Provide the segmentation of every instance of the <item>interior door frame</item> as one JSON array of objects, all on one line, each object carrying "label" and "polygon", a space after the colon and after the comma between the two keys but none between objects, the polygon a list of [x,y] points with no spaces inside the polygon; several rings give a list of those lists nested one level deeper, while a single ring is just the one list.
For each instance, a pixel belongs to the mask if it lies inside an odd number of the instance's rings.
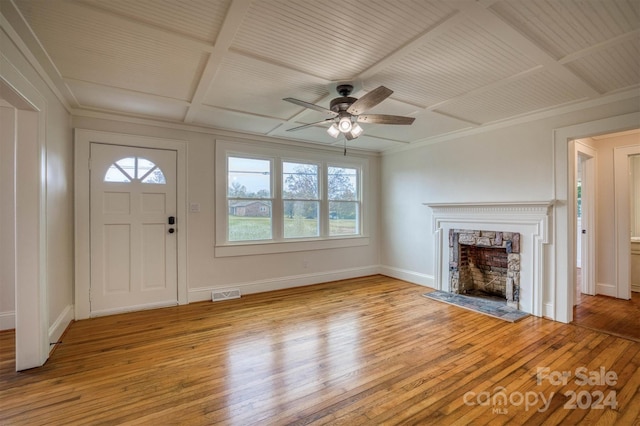
[{"label": "interior door frame", "polygon": [[595,150],[579,141],[575,141],[576,177],[576,182],[573,186],[577,186],[577,163],[581,158],[584,159],[583,165],[582,208],[583,215],[582,220],[582,228],[587,230],[586,237],[582,242],[582,276],[581,291],[586,294],[592,295],[596,295],[595,272],[595,261],[596,247],[595,243],[596,229],[596,218],[595,199],[597,179],[596,178],[596,167],[597,155]]},{"label": "interior door frame", "polygon": [[75,311],[75,319],[85,319],[91,317],[90,304],[90,175],[89,164],[91,143],[97,143],[128,146],[142,148],[149,148],[173,150],[177,152],[177,217],[179,228],[177,235],[177,254],[178,304],[188,304],[187,271],[187,259],[186,255],[188,218],[186,197],[187,191],[187,145],[185,141],[99,131],[83,129],[75,129],[75,157],[74,161],[75,179]]},{"label": "interior door frame", "polygon": [[555,207],[553,211],[553,233],[555,237],[552,249],[555,260],[552,273],[552,281],[556,283],[550,290],[551,294],[545,296],[547,307],[545,316],[560,322],[568,323],[573,320],[573,305],[576,262],[575,250],[576,232],[576,198],[576,188],[574,188],[575,162],[572,156],[575,140],[588,137],[638,128],[640,121],[640,113],[635,112],[560,128],[553,130],[554,154],[553,197],[555,201]]},{"label": "interior door frame", "polygon": [[[23,134],[17,134],[17,138],[14,142],[14,176],[15,182],[14,205],[14,231],[16,236],[14,249],[15,263],[15,351],[16,372],[44,365],[49,356],[49,307],[47,273],[47,200],[46,123],[47,105],[44,97],[7,59],[0,55],[0,97],[16,109],[17,119],[16,133],[21,126],[24,130]],[[27,124],[23,124],[22,114],[36,114],[35,120],[27,119]]]},{"label": "interior door frame", "polygon": [[614,203],[615,239],[616,289],[616,297],[627,300],[631,298],[631,243],[630,232],[631,228],[630,207],[629,156],[637,154],[640,154],[640,145],[632,145],[630,146],[622,146],[614,148],[614,186],[615,196]]}]

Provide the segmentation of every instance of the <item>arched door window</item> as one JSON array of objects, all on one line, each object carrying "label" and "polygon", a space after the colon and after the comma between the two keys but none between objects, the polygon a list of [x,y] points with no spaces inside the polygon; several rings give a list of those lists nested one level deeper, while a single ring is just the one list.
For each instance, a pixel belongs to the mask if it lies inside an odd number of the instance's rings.
[{"label": "arched door window", "polygon": [[107,171],[104,178],[105,182],[127,183],[135,181],[143,183],[154,184],[166,184],[166,179],[161,169],[152,162],[142,157],[127,157],[119,160],[112,164]]}]

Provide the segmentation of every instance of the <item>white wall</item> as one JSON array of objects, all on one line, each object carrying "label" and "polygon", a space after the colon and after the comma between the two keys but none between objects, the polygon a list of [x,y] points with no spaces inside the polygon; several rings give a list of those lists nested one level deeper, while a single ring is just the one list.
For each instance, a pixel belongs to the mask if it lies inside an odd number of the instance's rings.
[{"label": "white wall", "polygon": [[[640,104],[635,98],[530,122],[491,130],[430,145],[385,154],[382,159],[381,178],[381,242],[381,262],[386,272],[413,282],[430,285],[434,275],[434,243],[431,211],[421,203],[454,202],[481,202],[549,201],[554,199],[554,129],[638,111]],[[543,301],[548,312],[553,312],[555,282],[553,261],[553,235],[547,250],[547,266]]]},{"label": "white wall", "polygon": [[[214,160],[216,139],[252,141],[247,135],[214,133],[206,130],[199,132],[183,129],[179,126],[166,125],[160,128],[155,125],[77,116],[71,122],[75,128],[184,140],[187,144],[188,157],[187,161],[188,175],[187,203],[198,203],[201,211],[188,214],[187,256],[187,278],[190,301],[210,299],[212,288],[240,287],[243,294],[309,284],[376,273],[379,261],[378,208],[379,156],[368,154],[370,189],[366,198],[370,235],[370,242],[367,246],[259,255],[224,257],[215,257]],[[258,144],[270,143],[262,137]]]}]

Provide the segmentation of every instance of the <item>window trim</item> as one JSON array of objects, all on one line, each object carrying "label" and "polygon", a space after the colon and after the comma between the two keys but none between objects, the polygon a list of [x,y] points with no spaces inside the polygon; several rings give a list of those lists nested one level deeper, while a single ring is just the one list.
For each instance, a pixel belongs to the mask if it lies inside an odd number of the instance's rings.
[{"label": "window trim", "polygon": [[[215,155],[215,243],[214,252],[216,257],[252,255],[363,246],[369,245],[369,230],[368,210],[365,206],[368,192],[368,158],[356,155],[345,157],[332,151],[262,142],[258,145],[244,142],[235,142],[216,140]],[[267,240],[237,241],[228,241],[228,224],[227,193],[228,183],[227,158],[231,156],[272,160],[272,174],[271,179],[273,195],[272,218],[273,239]],[[282,162],[297,162],[318,164],[320,181],[320,237],[283,238],[283,220],[279,219],[283,214],[283,199]],[[359,223],[359,235],[341,235],[329,236],[329,223],[328,200],[327,171],[330,166],[356,168],[360,173],[358,185]]]}]

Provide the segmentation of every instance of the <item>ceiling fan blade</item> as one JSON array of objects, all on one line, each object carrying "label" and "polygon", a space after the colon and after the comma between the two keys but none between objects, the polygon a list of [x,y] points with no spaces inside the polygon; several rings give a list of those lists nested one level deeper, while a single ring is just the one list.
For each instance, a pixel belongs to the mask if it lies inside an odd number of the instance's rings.
[{"label": "ceiling fan blade", "polygon": [[393,91],[383,86],[379,86],[379,87],[369,92],[354,102],[347,110],[347,112],[353,115],[358,115],[374,107],[391,95]]},{"label": "ceiling fan blade", "polygon": [[413,123],[415,119],[414,117],[399,116],[395,115],[375,114],[365,114],[363,115],[359,115],[357,119],[358,122],[366,123],[379,124],[409,125]]},{"label": "ceiling fan blade", "polygon": [[288,131],[295,131],[314,126],[334,121],[333,117],[328,119],[323,120],[316,122],[307,124],[292,128],[285,130]]},{"label": "ceiling fan blade", "polygon": [[328,114],[334,116],[338,114],[326,108],[307,102],[293,98],[287,97],[289,98],[283,98],[284,101],[287,101],[300,106],[311,109]]}]

